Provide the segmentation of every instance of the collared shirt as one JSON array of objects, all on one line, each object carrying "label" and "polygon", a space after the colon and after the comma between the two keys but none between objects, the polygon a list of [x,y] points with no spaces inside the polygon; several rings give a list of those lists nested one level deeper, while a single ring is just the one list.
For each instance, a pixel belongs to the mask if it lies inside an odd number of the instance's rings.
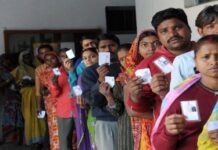
[{"label": "collared shirt", "polygon": [[170,90],[174,88],[179,85],[182,81],[195,74],[195,69],[194,71],[195,66],[194,55],[194,50],[192,50],[176,57],[173,63],[173,67],[174,67],[173,71],[171,73],[171,79],[170,86]]}]

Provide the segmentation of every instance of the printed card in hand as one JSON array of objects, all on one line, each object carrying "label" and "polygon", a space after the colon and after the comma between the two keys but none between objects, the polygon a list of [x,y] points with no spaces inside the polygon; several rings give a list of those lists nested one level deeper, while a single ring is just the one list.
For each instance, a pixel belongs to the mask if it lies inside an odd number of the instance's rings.
[{"label": "printed card in hand", "polygon": [[110,65],[110,52],[99,52],[99,57],[98,61],[99,65],[100,66],[104,64],[106,64]]},{"label": "printed card in hand", "polygon": [[54,75],[58,76],[62,74],[61,73],[59,69],[60,68],[53,68],[53,71]]},{"label": "printed card in hand", "polygon": [[144,68],[146,69],[140,69],[135,72],[136,77],[142,78],[144,80],[143,84],[147,84],[151,82],[152,76],[151,78],[151,73],[149,68]]},{"label": "printed card in hand", "polygon": [[183,115],[185,116],[187,121],[200,121],[200,117],[199,112],[198,104],[196,100],[192,100],[190,101],[181,101],[181,107]]},{"label": "printed card in hand", "polygon": [[46,111],[45,113],[45,111],[41,111],[39,112],[37,117],[40,118],[44,118],[45,116]]},{"label": "printed card in hand", "polygon": [[217,130],[218,128],[218,120],[213,120],[215,121],[209,121],[208,124],[208,131],[210,131]]},{"label": "printed card in hand", "polygon": [[160,57],[153,62],[162,72],[166,74],[170,73],[173,69],[173,66],[171,62],[163,56]]},{"label": "printed card in hand", "polygon": [[113,88],[115,84],[115,78],[112,76],[105,76],[105,82],[109,84],[111,88]]},{"label": "printed card in hand", "polygon": [[80,86],[78,85],[77,85],[73,87],[73,92],[75,96],[81,96],[82,94],[82,90]]},{"label": "printed card in hand", "polygon": [[75,55],[72,49],[71,49],[67,51],[66,50],[66,54],[69,59],[71,59],[75,58]]}]

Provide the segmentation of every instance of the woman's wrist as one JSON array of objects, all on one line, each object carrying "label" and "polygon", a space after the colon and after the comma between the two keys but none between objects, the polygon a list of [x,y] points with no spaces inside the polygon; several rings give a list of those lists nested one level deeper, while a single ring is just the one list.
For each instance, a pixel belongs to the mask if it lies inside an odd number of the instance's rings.
[{"label": "woman's wrist", "polygon": [[111,95],[107,95],[106,98],[108,102],[108,105],[112,106],[116,104],[115,103],[113,96],[110,94]]}]

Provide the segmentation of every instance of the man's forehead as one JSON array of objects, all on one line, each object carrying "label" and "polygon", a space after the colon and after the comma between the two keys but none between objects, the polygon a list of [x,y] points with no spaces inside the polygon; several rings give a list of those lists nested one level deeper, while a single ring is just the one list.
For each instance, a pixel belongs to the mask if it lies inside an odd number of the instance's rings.
[{"label": "man's forehead", "polygon": [[99,45],[102,44],[100,45],[109,44],[113,44],[117,42],[113,42],[115,41],[108,39],[106,39],[104,40],[99,41]]},{"label": "man's forehead", "polygon": [[177,24],[182,24],[187,26],[184,22],[177,18],[170,18],[168,19],[167,19],[163,21],[158,25],[157,29],[166,28],[170,26],[179,25]]}]

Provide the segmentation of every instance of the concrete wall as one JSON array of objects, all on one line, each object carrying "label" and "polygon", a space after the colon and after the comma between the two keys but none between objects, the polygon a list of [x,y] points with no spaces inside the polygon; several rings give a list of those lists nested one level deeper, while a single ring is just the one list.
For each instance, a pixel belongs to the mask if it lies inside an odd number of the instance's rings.
[{"label": "concrete wall", "polygon": [[[4,53],[4,45],[3,30],[6,29],[79,29],[100,28],[106,31],[105,6],[124,6],[135,5],[135,0],[1,0],[0,3],[0,53]],[[132,40],[133,35],[117,35],[122,38],[124,43]]]},{"label": "concrete wall", "polygon": [[189,23],[191,28],[192,28],[192,38],[193,40],[197,40],[199,37],[197,30],[195,26],[195,20],[199,12],[204,8],[209,5],[217,4],[218,2],[218,1],[211,2],[203,4],[193,7],[188,8],[184,8],[184,0],[135,0],[136,4],[137,25],[137,27],[138,32],[146,28],[150,28],[152,27],[150,21],[151,23],[152,16],[158,11],[171,7],[184,9],[187,14]]}]

